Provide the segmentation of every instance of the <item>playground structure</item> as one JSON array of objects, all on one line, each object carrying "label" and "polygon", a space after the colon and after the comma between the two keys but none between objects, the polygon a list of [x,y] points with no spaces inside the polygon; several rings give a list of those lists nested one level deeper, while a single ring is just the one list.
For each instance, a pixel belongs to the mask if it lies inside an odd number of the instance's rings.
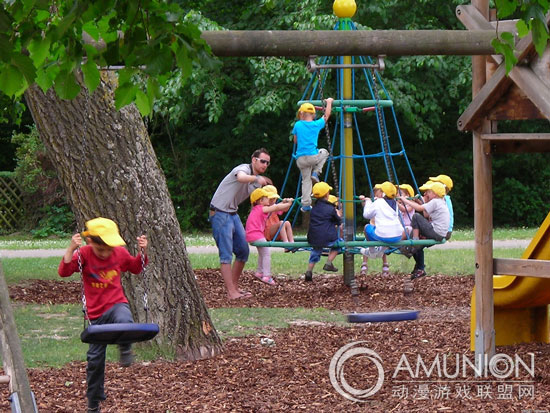
[{"label": "playground structure", "polygon": [[[472,347],[476,350],[476,358],[483,366],[486,359],[483,355],[490,357],[495,353],[495,329],[493,287],[493,276],[511,274],[522,277],[550,278],[550,262],[539,259],[493,259],[492,234],[493,230],[492,207],[492,155],[500,153],[550,152],[550,134],[525,134],[521,133],[501,134],[497,132],[497,121],[505,120],[550,119],[550,94],[548,72],[545,68],[549,55],[547,51],[542,58],[536,57],[532,39],[530,34],[516,43],[519,64],[507,75],[502,56],[494,55],[491,46],[482,37],[489,32],[495,37],[497,31],[515,32],[515,21],[496,21],[496,10],[489,10],[489,0],[473,0],[470,5],[457,6],[456,16],[469,30],[465,32],[455,32],[449,39],[444,31],[435,36],[431,31],[407,31],[407,37],[414,40],[401,39],[401,32],[331,32],[299,34],[272,31],[258,32],[204,32],[201,37],[208,42],[215,54],[222,56],[306,56],[317,55],[331,56],[354,55],[413,55],[417,54],[460,55],[472,55],[472,102],[457,121],[458,130],[473,132],[474,181],[475,269],[475,298]],[[540,304],[541,312],[547,314],[549,301]],[[452,39],[468,40],[451,48]],[[399,39],[403,40],[400,46],[395,44]],[[530,303],[523,303],[523,307],[530,307]],[[359,45],[353,41],[362,40]],[[298,35],[303,41],[297,42]]]},{"label": "playground structure", "polygon": [[[547,86],[532,70],[524,66],[514,68],[508,79],[500,57],[494,56],[488,64],[485,56],[491,53],[489,38],[494,37],[494,24],[489,17],[488,0],[474,0],[471,7],[462,6],[457,9],[457,13],[468,28],[476,29],[476,24],[483,28],[465,36],[467,43],[474,43],[484,35],[485,42],[482,46],[448,49],[453,53],[446,53],[445,45],[433,49],[431,53],[424,49],[412,45],[401,55],[414,54],[484,54],[473,58],[474,78],[474,98],[471,105],[459,120],[459,129],[473,131],[474,136],[476,255],[476,302],[475,343],[476,352],[490,355],[494,353],[493,282],[493,274],[515,274],[521,277],[526,276],[544,278],[550,278],[550,263],[542,260],[531,260],[526,264],[525,260],[511,260],[493,259],[492,250],[491,153],[503,152],[548,151],[550,136],[518,134],[506,135],[494,133],[497,119],[517,119],[511,107],[531,108],[534,117],[550,118],[550,100]],[[341,55],[343,50],[319,51],[319,46],[306,43],[302,56],[319,55]],[[515,100],[506,101],[505,93],[510,89],[516,90],[522,88],[526,96],[520,96],[524,103],[519,106]],[[523,39],[518,44],[522,56],[527,59],[534,53],[530,40]],[[485,73],[487,64],[493,69],[500,64],[487,82]],[[243,56],[246,49],[239,47],[235,55]],[[407,37],[412,40],[416,32],[407,30]],[[364,55],[377,55],[385,52],[377,53],[362,52],[357,54]],[[331,44],[330,37],[323,37],[323,43]],[[292,42],[297,45],[296,34],[292,32]],[[229,37],[231,33],[219,32],[220,35]],[[502,110],[490,112],[497,106]],[[280,48],[279,53],[286,55],[284,50]],[[510,96],[513,100],[519,96]],[[423,43],[417,39],[416,44]],[[277,43],[274,38],[272,44]],[[512,82],[518,86],[512,86]]]}]

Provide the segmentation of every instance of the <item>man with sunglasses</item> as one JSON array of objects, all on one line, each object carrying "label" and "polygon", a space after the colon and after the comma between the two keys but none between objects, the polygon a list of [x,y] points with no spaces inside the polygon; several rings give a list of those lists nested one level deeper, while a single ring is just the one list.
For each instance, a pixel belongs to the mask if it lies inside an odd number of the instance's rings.
[{"label": "man with sunglasses", "polygon": [[[241,164],[235,167],[220,183],[211,201],[209,214],[214,238],[219,251],[220,268],[229,299],[234,299],[250,297],[251,293],[238,289],[238,282],[249,255],[249,247],[245,237],[245,231],[242,223],[237,213],[239,204],[248,199],[251,192],[256,189],[272,182],[263,176],[270,162],[270,155],[264,147],[253,152],[250,164]],[[235,260],[232,266],[233,254],[235,254]]]}]

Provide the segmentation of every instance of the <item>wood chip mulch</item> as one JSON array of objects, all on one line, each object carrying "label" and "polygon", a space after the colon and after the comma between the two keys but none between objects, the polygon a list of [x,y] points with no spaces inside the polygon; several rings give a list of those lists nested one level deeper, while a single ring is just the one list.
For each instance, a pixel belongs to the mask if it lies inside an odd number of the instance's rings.
[{"label": "wood chip mulch", "polygon": [[[475,377],[471,367],[462,375],[463,359],[474,360],[470,351],[469,312],[473,277],[429,276],[415,281],[415,291],[406,297],[403,292],[404,273],[383,277],[379,274],[359,277],[360,295],[356,304],[339,276],[315,275],[312,284],[275,275],[277,286],[268,286],[245,272],[240,286],[254,295],[249,299],[227,300],[219,270],[196,270],[196,276],[207,305],[212,308],[223,307],[323,307],[344,313],[352,311],[366,312],[405,309],[420,309],[420,317],[414,321],[356,324],[347,326],[302,322],[270,333],[226,340],[223,355],[196,362],[175,362],[163,360],[137,363],[125,370],[113,362],[107,365],[105,386],[108,398],[102,405],[102,412],[285,412],[289,411],[320,412],[489,412],[548,413],[550,389],[550,346],[541,344],[527,344],[497,348],[497,352],[529,362],[529,353],[533,353],[535,369],[533,377],[520,365],[518,378],[514,373],[505,378]],[[329,366],[334,355],[341,347],[356,341],[377,353],[382,361],[384,380],[381,389],[363,402],[351,402],[336,391],[329,378]],[[28,369],[40,412],[85,412],[85,363],[75,362],[60,369]],[[41,303],[81,302],[79,282],[35,281],[9,287],[13,301]],[[378,376],[375,364],[367,356],[356,356],[347,360],[342,374],[354,389],[367,389],[374,385]],[[427,370],[437,358],[442,369],[444,354],[448,363],[441,379],[434,369],[429,377],[417,361],[422,358]],[[4,388],[0,393],[0,411],[9,411],[8,391]],[[449,378],[455,371],[457,359],[460,369],[458,376]],[[509,359],[503,359],[500,367],[505,368]],[[419,365],[420,373],[416,377],[415,370]]]}]

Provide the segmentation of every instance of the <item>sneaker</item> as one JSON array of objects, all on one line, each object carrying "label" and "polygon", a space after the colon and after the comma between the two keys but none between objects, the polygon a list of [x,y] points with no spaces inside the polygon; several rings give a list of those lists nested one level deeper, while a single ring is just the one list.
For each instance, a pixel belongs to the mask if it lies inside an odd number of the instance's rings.
[{"label": "sneaker", "polygon": [[417,269],[412,273],[410,279],[412,280],[410,281],[426,276],[426,271],[423,269]]},{"label": "sneaker", "polygon": [[337,272],[338,270],[339,269],[335,267],[332,262],[328,262],[323,266],[323,270],[333,272]]},{"label": "sneaker", "polygon": [[87,412],[90,413],[99,413],[101,412],[100,405],[98,404],[94,406],[88,406],[88,408]]},{"label": "sneaker", "polygon": [[307,212],[311,211],[312,207],[310,206],[302,206],[301,209],[302,212]]},{"label": "sneaker", "polygon": [[308,282],[311,282],[312,280],[312,271],[309,271],[309,270],[305,272],[304,280]]},{"label": "sneaker", "polygon": [[119,362],[120,366],[124,367],[128,367],[132,365],[134,363],[135,359],[133,354],[131,350],[127,350],[129,351],[121,351],[120,353]]},{"label": "sneaker", "polygon": [[316,172],[312,172],[311,175],[311,180],[313,184],[315,184],[319,182],[320,181],[318,175],[318,173]]},{"label": "sneaker", "polygon": [[389,264],[384,264],[382,268],[382,275],[384,276],[388,276],[389,274]]},{"label": "sneaker", "polygon": [[367,274],[368,270],[368,265],[364,264],[361,267],[360,274],[361,276],[365,276]]}]

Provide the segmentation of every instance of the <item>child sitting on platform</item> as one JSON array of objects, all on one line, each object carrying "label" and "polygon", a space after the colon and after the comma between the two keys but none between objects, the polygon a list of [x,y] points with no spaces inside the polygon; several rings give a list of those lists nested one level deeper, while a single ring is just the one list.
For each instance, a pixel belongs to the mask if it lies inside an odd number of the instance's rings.
[{"label": "child sitting on platform", "polygon": [[452,203],[450,196],[447,194],[452,190],[453,186],[453,181],[449,176],[445,175],[439,175],[436,177],[430,177],[429,179],[434,182],[439,182],[444,184],[446,188],[446,194],[444,198],[447,206],[449,210],[450,218],[449,229],[447,234],[445,238],[448,240],[450,239],[452,234],[454,223],[454,215]]},{"label": "child sitting on platform", "polygon": [[[265,234],[265,229],[267,220],[269,213],[280,211],[285,211],[289,209],[293,200],[289,199],[284,202],[277,204],[270,205],[269,197],[270,193],[261,188],[257,188],[251,193],[250,198],[252,209],[247,219],[245,229],[247,242],[266,241]],[[255,277],[270,285],[276,285],[271,275],[270,264],[270,248],[257,246],[258,254],[258,263]]]},{"label": "child sitting on platform", "polygon": [[[267,241],[273,240],[278,231],[277,240],[294,243],[293,231],[290,221],[285,221],[281,222],[279,217],[284,212],[290,208],[289,206],[285,211],[281,210],[269,213],[266,223],[266,226],[264,234]],[[268,193],[268,198],[270,202],[270,206],[275,204],[279,196],[276,187],[272,185],[267,185],[261,188]],[[292,203],[293,199],[287,198],[282,200],[283,203]],[[285,249],[285,253],[291,250],[289,249]]]},{"label": "child sitting on platform", "polygon": [[329,201],[331,186],[324,182],[318,182],[313,187],[313,195],[317,200],[311,211],[307,239],[312,248],[310,255],[307,269],[305,273],[305,281],[312,281],[312,272],[315,265],[320,259],[324,247],[330,247],[330,251],[326,263],[323,268],[325,271],[336,272],[339,270],[332,264],[340,249],[332,246],[340,240],[338,229],[341,223],[341,211],[337,209]]},{"label": "child sitting on platform", "polygon": [[[404,234],[403,227],[398,214],[398,207],[395,198],[397,194],[397,189],[393,183],[387,181],[383,183],[375,185],[375,189],[380,189],[384,196],[375,198],[374,203],[371,199],[361,195],[359,198],[362,202],[364,206],[363,216],[367,219],[375,219],[375,226],[372,222],[365,227],[365,236],[367,241],[379,241],[387,243],[392,243],[400,241]],[[387,254],[382,254],[383,264],[383,268],[382,275],[389,275],[389,265],[387,261]],[[363,260],[364,266],[367,266],[368,260],[368,255],[364,253]]]},{"label": "child sitting on platform", "polygon": [[[403,239],[407,239],[407,236],[411,236],[412,230],[411,221],[413,214],[414,216],[415,210],[410,206],[406,205],[401,201],[399,201],[398,204],[401,215],[403,226],[406,232],[404,235]],[[411,185],[405,184],[400,184],[398,187],[398,193],[399,197],[414,198],[414,190]]]},{"label": "child sitting on platform", "polygon": [[[422,236],[428,239],[433,239],[437,241],[442,241],[446,236],[448,231],[450,218],[449,211],[443,198],[446,192],[445,185],[439,182],[433,182],[429,181],[418,189],[425,191],[424,200],[427,202],[423,204],[418,204],[405,198],[400,198],[404,203],[411,206],[417,211],[413,216],[411,222],[413,229],[413,240],[417,240]],[[426,275],[425,268],[423,247],[415,248],[413,255],[415,262],[415,266],[411,274],[411,280],[422,277]]]}]

